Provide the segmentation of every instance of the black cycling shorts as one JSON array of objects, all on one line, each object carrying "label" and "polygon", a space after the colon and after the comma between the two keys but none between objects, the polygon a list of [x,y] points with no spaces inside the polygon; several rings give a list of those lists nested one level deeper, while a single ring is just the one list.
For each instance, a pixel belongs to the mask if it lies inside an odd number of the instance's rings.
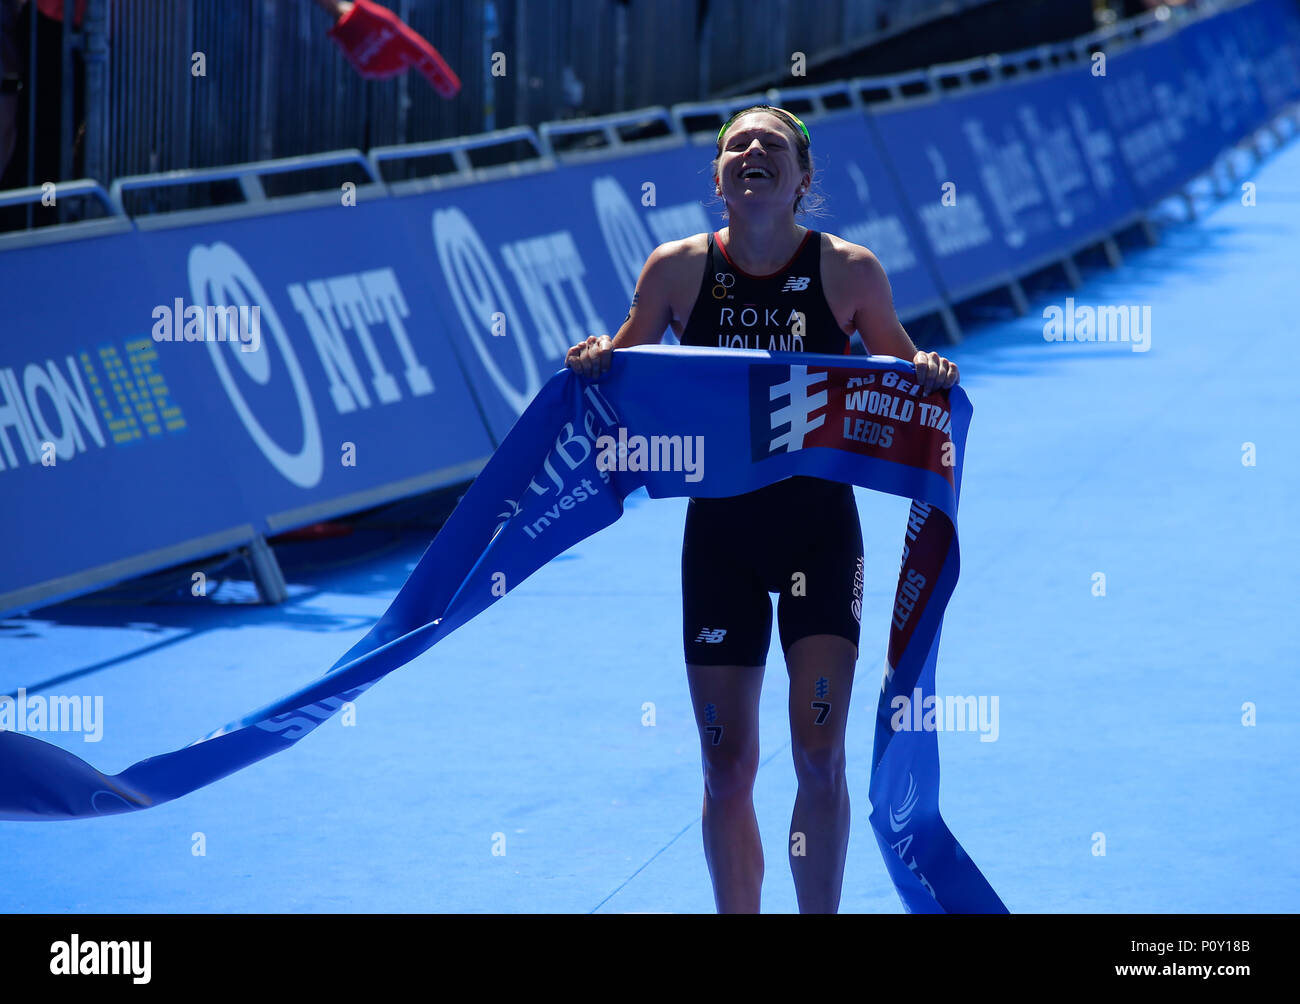
[{"label": "black cycling shorts", "polygon": [[683,632],[685,659],[691,664],[756,666],[765,664],[771,636],[772,606],[768,593],[779,593],[777,615],[783,653],[798,639],[815,634],[833,634],[859,644],[864,552],[853,486],[800,475],[734,498],[689,500],[682,554]]}]

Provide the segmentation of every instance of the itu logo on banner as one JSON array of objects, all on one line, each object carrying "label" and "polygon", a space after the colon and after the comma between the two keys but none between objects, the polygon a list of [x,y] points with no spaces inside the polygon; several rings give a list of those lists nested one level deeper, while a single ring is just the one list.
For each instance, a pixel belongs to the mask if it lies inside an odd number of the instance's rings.
[{"label": "itu logo on banner", "polygon": [[899,839],[889,845],[925,889],[934,897],[935,891],[932,885],[919,868],[915,853],[909,861],[907,855],[917,835],[913,815],[921,801],[921,789],[917,784],[913,775],[909,771],[906,790],[897,806],[892,799],[888,802],[887,816],[888,824],[893,833],[899,835]]},{"label": "itu logo on banner", "polygon": [[750,368],[750,391],[752,459],[756,461],[781,453],[793,452],[804,448],[807,435],[824,426],[827,401],[827,370],[811,369],[807,366],[755,365]]},{"label": "itu logo on banner", "polygon": [[[844,367],[813,368],[797,365],[755,364],[750,367],[749,383],[751,458],[755,461],[814,447],[831,448],[891,461],[928,467],[951,482],[954,450],[951,440],[952,425],[946,392],[938,391],[923,396],[911,375],[893,370],[874,372]],[[918,427],[919,434],[903,436],[901,431],[910,426]]]}]

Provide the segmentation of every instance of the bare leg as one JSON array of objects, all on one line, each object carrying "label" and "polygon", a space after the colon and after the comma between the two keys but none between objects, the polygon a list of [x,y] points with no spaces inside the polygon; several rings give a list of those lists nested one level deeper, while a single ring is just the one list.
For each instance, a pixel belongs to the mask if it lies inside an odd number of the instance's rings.
[{"label": "bare leg", "polygon": [[845,777],[844,737],[857,652],[851,641],[835,635],[810,635],[795,642],[786,654],[791,686],[789,700],[793,757],[799,785],[791,823],[790,863],[801,913],[833,913],[838,912],[850,824],[850,806]]},{"label": "bare leg", "polygon": [[703,840],[718,913],[758,913],[764,864],[760,837],[752,799],[753,786],[759,762],[758,710],[764,667],[686,665],[693,707],[700,733],[704,779]]}]

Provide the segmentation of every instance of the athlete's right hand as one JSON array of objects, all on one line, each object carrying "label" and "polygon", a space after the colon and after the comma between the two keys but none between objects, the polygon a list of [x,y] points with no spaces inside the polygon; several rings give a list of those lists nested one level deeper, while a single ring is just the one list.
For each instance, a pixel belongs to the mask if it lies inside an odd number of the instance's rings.
[{"label": "athlete's right hand", "polygon": [[590,378],[601,376],[609,370],[614,349],[612,340],[608,335],[592,336],[570,348],[566,357],[566,366]]}]

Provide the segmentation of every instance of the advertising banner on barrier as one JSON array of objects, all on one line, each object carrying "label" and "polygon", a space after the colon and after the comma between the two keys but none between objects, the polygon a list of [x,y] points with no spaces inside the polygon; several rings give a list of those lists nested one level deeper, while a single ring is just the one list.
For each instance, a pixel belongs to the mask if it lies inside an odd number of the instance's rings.
[{"label": "advertising banner on barrier", "polygon": [[994,285],[1090,237],[1100,235],[1138,208],[1087,70],[1079,68],[1010,85],[957,94],[942,100],[878,112],[872,117],[882,145],[927,237],[947,293],[954,298]]},{"label": "advertising banner on barrier", "polygon": [[[1089,68],[1076,68],[1029,80],[1004,90],[1009,110],[1041,179],[1059,231],[1058,241],[1065,249],[1095,239],[1132,216],[1138,208],[1137,198],[1125,172],[1119,149],[1106,117],[1096,79]],[[994,105],[989,107],[985,115],[1005,114]]]},{"label": "advertising banner on barrier", "polygon": [[0,350],[0,516],[6,529],[6,561],[0,564],[0,610],[23,604],[35,586],[45,599],[77,591],[53,581],[72,576],[104,583],[147,569],[116,565],[127,559],[159,551],[153,568],[227,548],[252,538],[472,477],[493,450],[441,327],[446,317],[429,292],[427,264],[408,255],[395,203],[362,204],[125,235],[5,254],[0,279],[0,300],[24,305],[9,317]]},{"label": "advertising banner on barrier", "polygon": [[260,306],[260,349],[255,352],[211,342],[159,344],[159,351],[178,358],[192,354],[195,393],[207,396],[213,417],[238,446],[257,513],[275,530],[295,523],[292,511],[377,490],[405,479],[442,471],[442,485],[469,477],[492,451],[445,331],[450,318],[430,291],[428,259],[409,248],[400,204],[387,199],[356,204],[156,231],[147,234],[157,303],[169,306],[175,296],[205,308],[211,304]]},{"label": "advertising banner on barrier", "polygon": [[[979,162],[960,133],[960,114],[954,102],[936,101],[873,114],[871,120],[880,146],[895,168],[899,183],[927,241],[946,294],[957,299],[961,294],[1002,280],[1013,263],[1009,248],[1024,244],[1025,228],[1014,220],[1006,220],[984,183]],[[1041,187],[1034,181],[1032,191],[1041,202]],[[1022,156],[1018,168],[1028,168]]]},{"label": "advertising banner on barrier", "polygon": [[1291,0],[1260,0],[1243,10],[1237,22],[1262,99],[1270,112],[1276,113],[1289,101],[1300,99],[1300,46],[1297,42],[1297,34],[1300,30],[1300,7]]},{"label": "advertising banner on barrier", "polygon": [[548,377],[561,367],[568,347],[593,334],[615,334],[627,313],[633,285],[654,245],[715,227],[718,218],[706,212],[698,200],[709,191],[709,154],[683,147],[655,153],[494,181],[396,200],[410,248],[427,258],[429,290],[441,306],[451,341],[466,367],[469,382],[493,438],[500,441]]},{"label": "advertising banner on barrier", "polygon": [[[1184,101],[1203,95],[1213,113],[1212,124],[1218,131],[1212,142],[1218,151],[1235,143],[1268,119],[1269,111],[1262,99],[1256,77],[1256,68],[1250,63],[1243,23],[1253,15],[1251,6],[1235,12],[1224,12],[1181,29],[1175,38],[1188,65],[1183,77],[1187,84],[1177,99]],[[1201,85],[1199,95],[1192,79]]]},{"label": "advertising banner on barrier", "polygon": [[164,351],[150,337],[152,297],[146,296],[151,270],[142,235],[130,233],[6,254],[0,258],[0,303],[5,304],[0,351],[0,515],[4,556],[0,563],[0,611],[24,604],[27,588],[197,538],[220,538],[210,551],[244,542],[251,536],[250,510],[239,473],[242,464],[226,427],[209,421],[206,394],[197,393],[190,375],[199,361],[211,372],[203,345],[179,346],[188,358],[183,361]]},{"label": "advertising banner on barrier", "polygon": [[1223,145],[1208,84],[1189,60],[1175,36],[1138,45],[1107,58],[1105,76],[1099,80],[1104,106],[1140,202],[1146,206],[1173,193],[1211,165]]},{"label": "advertising banner on barrier", "polygon": [[1293,0],[1258,0],[1241,11],[1235,25],[1244,47],[1244,55],[1260,92],[1260,98],[1270,114],[1276,114],[1287,103],[1300,98],[1300,5]]},{"label": "advertising banner on barrier", "polygon": [[1284,81],[1284,100],[1300,101],[1300,5],[1294,0],[1261,0],[1259,7],[1264,30],[1261,34],[1260,50],[1263,55],[1271,54],[1279,64],[1276,72]]}]

